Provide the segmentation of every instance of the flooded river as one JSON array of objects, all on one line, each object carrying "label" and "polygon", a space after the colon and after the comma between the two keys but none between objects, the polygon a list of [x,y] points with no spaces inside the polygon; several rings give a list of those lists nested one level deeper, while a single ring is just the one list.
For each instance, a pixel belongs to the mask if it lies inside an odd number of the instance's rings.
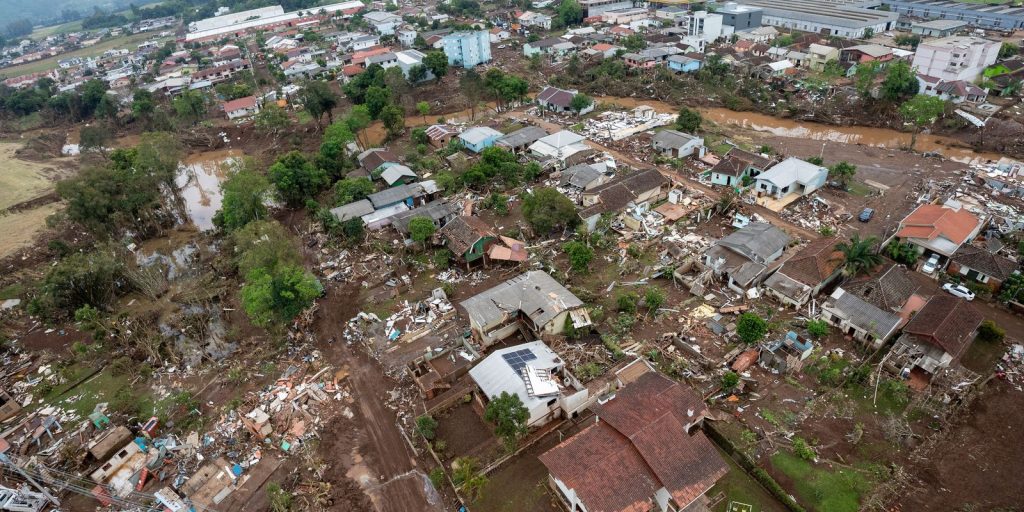
[{"label": "flooded river", "polygon": [[180,166],[176,180],[189,220],[200,230],[209,230],[214,228],[213,217],[220,208],[222,200],[221,184],[233,164],[242,156],[242,152],[235,150],[222,150],[191,155]]},{"label": "flooded river", "polygon": [[[837,126],[779,118],[754,112],[737,112],[723,108],[699,108],[703,117],[718,124],[732,125],[774,135],[774,136],[857,144],[874,147],[896,149],[910,145],[911,134],[889,129],[857,126]],[[919,151],[935,151],[950,159],[964,163],[981,162],[987,160],[998,160],[1000,156],[992,153],[976,152],[957,139],[936,135],[920,134],[914,148]],[[649,105],[659,112],[676,112],[678,108],[660,101],[631,98],[609,97],[596,97],[597,102],[615,104],[625,108],[633,108],[640,105]]]}]

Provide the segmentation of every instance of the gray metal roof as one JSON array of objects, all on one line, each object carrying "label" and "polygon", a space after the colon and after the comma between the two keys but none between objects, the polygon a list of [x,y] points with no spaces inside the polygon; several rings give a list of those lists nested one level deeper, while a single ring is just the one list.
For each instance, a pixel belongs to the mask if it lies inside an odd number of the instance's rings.
[{"label": "gray metal roof", "polygon": [[521,313],[532,320],[536,326],[542,327],[552,320],[562,312],[583,306],[583,302],[544,271],[530,271],[480,293],[460,303],[474,324],[485,326],[492,325],[502,321],[510,315]]},{"label": "gray metal roof", "polygon": [[400,202],[412,197],[419,197],[429,193],[436,192],[436,186],[433,181],[428,181],[401,185],[389,188],[375,193],[368,196],[369,201],[378,209],[387,206]]},{"label": "gray metal roof", "polygon": [[884,338],[900,325],[901,319],[898,315],[884,311],[851,293],[847,293],[842,288],[838,288],[832,295],[832,308],[841,312],[851,324],[873,335],[877,338]]},{"label": "gray metal roof", "polygon": [[348,204],[331,209],[330,212],[340,221],[345,221],[352,218],[362,217],[362,216],[373,212],[374,208],[370,201],[366,199],[362,199]]},{"label": "gray metal roof", "polygon": [[660,131],[653,137],[653,144],[655,148],[678,149],[695,140],[699,140],[699,137],[675,130],[668,129]]},{"label": "gray metal roof", "polygon": [[[540,340],[496,350],[469,371],[470,377],[491,400],[503,392],[518,395],[527,409],[531,411],[551,399],[547,396],[531,396],[522,377],[510,362],[526,359],[524,363],[536,369],[547,370],[557,370],[565,364],[559,356]],[[517,353],[521,354],[526,351],[527,357],[516,357]]]},{"label": "gray metal roof", "polygon": [[561,177],[560,184],[567,185],[567,184],[580,189],[584,189],[590,184],[601,177],[604,173],[589,164],[577,164],[563,171]]},{"label": "gray metal roof", "polygon": [[390,185],[393,184],[403,177],[410,177],[414,179],[417,178],[416,173],[406,166],[398,164],[387,167],[381,174],[381,178]]},{"label": "gray metal roof", "polygon": [[494,137],[502,137],[502,133],[489,127],[474,127],[465,131],[461,134],[458,137],[466,143],[472,145],[476,145],[482,143],[488,139]]},{"label": "gray metal roof", "polygon": [[767,258],[786,247],[791,238],[784,231],[770,224],[754,222],[719,240],[715,245],[725,247],[744,256],[752,261],[759,263],[768,263]]},{"label": "gray metal roof", "polygon": [[528,126],[514,131],[499,138],[496,142],[496,144],[513,148],[531,144],[544,137],[547,136],[547,132],[542,128],[537,126]]},{"label": "gray metal roof", "polygon": [[427,204],[395,215],[392,219],[392,223],[401,233],[408,233],[408,227],[409,223],[413,218],[420,217],[430,218],[435,223],[447,217],[454,215],[456,211],[456,206],[444,200],[437,200]]}]

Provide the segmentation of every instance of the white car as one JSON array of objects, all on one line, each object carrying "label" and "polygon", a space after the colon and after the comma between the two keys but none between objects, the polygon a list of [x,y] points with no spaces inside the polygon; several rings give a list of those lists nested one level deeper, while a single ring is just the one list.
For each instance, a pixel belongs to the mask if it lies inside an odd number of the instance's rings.
[{"label": "white car", "polygon": [[939,255],[934,254],[922,265],[922,272],[929,275],[935,272],[938,267],[939,263]]},{"label": "white car", "polygon": [[953,295],[964,299],[971,302],[975,297],[975,293],[970,290],[965,286],[951,283],[947,283],[941,288],[945,291]]}]

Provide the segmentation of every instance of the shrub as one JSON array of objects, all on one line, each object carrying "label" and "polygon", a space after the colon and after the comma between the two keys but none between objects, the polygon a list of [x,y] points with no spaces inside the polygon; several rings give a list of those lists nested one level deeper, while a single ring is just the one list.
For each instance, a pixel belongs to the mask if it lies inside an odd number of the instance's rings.
[{"label": "shrub", "polygon": [[810,335],[815,338],[820,338],[828,335],[830,330],[829,324],[823,320],[817,319],[808,321],[806,328]]},{"label": "shrub", "polygon": [[635,313],[637,309],[638,295],[632,292],[625,292],[627,293],[620,294],[617,299],[617,305],[618,311],[628,313]]},{"label": "shrub", "polygon": [[730,392],[739,384],[740,378],[738,374],[730,371],[724,374],[721,379],[721,383],[723,391]]},{"label": "shrub", "polygon": [[428,440],[433,440],[436,435],[436,430],[438,426],[438,422],[431,416],[427,415],[423,415],[418,417],[416,421],[416,429],[418,433]]},{"label": "shrub", "polygon": [[814,449],[803,439],[799,437],[794,437],[793,442],[793,450],[796,455],[802,459],[809,461],[814,461],[817,455]]},{"label": "shrub", "polygon": [[588,273],[589,268],[589,264],[592,260],[594,256],[593,250],[584,243],[577,241],[570,241],[563,245],[563,250],[568,256],[573,272],[580,274]]},{"label": "shrub", "polygon": [[1001,343],[1005,338],[1006,332],[992,320],[983,321],[978,330],[977,339],[984,342],[991,343]]},{"label": "shrub", "polygon": [[440,489],[444,484],[445,474],[442,468],[438,467],[430,471],[429,478],[435,489]]},{"label": "shrub", "polygon": [[657,314],[657,310],[663,305],[666,299],[665,293],[659,287],[651,287],[646,290],[644,300],[648,311],[653,314]]},{"label": "shrub", "polygon": [[760,342],[767,333],[767,322],[755,314],[747,312],[740,315],[737,325],[737,333],[742,341],[750,345]]}]

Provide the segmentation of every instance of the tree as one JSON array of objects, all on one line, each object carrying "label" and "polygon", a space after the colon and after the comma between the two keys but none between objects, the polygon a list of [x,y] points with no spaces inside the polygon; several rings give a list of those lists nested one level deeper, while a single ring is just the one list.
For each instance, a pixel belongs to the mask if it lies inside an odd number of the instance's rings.
[{"label": "tree", "polygon": [[863,31],[863,39],[871,39],[874,35],[874,29],[869,27],[870,28],[865,28]]},{"label": "tree", "polygon": [[221,208],[214,217],[214,224],[228,232],[241,228],[253,221],[265,218],[267,214],[265,203],[270,186],[269,180],[254,168],[255,164],[251,161],[244,161],[233,171],[221,185],[222,195],[222,203]]},{"label": "tree", "polygon": [[431,109],[430,103],[425,101],[419,101],[416,105],[417,112],[422,116],[423,122],[426,125],[426,116],[430,113]]},{"label": "tree", "polygon": [[471,69],[466,71],[460,79],[460,91],[470,103],[471,115],[471,119],[475,119],[475,113],[477,105],[481,102],[486,91],[486,87],[483,79],[476,71]]},{"label": "tree", "polygon": [[767,333],[768,327],[766,321],[754,313],[748,312],[740,315],[737,324],[736,331],[741,340],[749,345],[752,345],[761,341]]},{"label": "tree", "polygon": [[230,234],[230,239],[235,257],[232,262],[240,275],[245,276],[257,268],[267,269],[272,271],[281,265],[291,264],[296,265],[301,263],[301,257],[296,248],[296,243],[283,225],[273,220],[255,220]]},{"label": "tree", "polygon": [[632,34],[622,38],[619,43],[627,52],[637,52],[647,47],[647,41],[639,34]]},{"label": "tree", "polygon": [[772,46],[779,47],[787,47],[795,43],[794,37],[790,34],[784,34],[775,38],[772,43]]},{"label": "tree", "polygon": [[583,274],[589,272],[589,264],[592,260],[594,256],[593,250],[583,242],[577,241],[571,241],[563,244],[563,251],[568,255],[571,267],[574,273]]},{"label": "tree", "polygon": [[917,261],[919,254],[915,245],[897,240],[894,240],[886,246],[886,250],[890,258],[899,263],[907,265],[912,265]]},{"label": "tree", "polygon": [[133,118],[146,121],[150,120],[155,109],[155,104],[153,94],[149,91],[145,89],[137,89],[133,91],[133,99],[131,109]]},{"label": "tree", "polygon": [[931,124],[945,112],[946,103],[942,99],[932,96],[919,94],[902,104],[898,110],[905,121],[912,124],[914,128],[912,134],[910,147],[911,151],[915,146],[918,133],[926,126]]},{"label": "tree", "polygon": [[1011,42],[1003,42],[999,50],[998,55],[998,59],[1007,59],[1016,55],[1020,53],[1020,46]]},{"label": "tree", "polygon": [[335,203],[340,206],[363,199],[374,192],[375,188],[372,182],[368,179],[364,177],[353,177],[343,179],[337,182],[334,187]]},{"label": "tree", "polygon": [[190,124],[195,124],[207,114],[206,97],[197,91],[184,91],[172,100],[172,105],[178,117]]},{"label": "tree", "polygon": [[574,95],[570,102],[569,108],[578,114],[580,114],[584,110],[592,106],[594,102],[592,98],[584,94],[580,93],[575,95]]},{"label": "tree", "polygon": [[390,104],[392,99],[390,92],[387,88],[375,86],[372,86],[367,89],[365,97],[365,104],[372,119],[378,119],[385,107]]},{"label": "tree", "polygon": [[325,113],[328,117],[328,122],[333,124],[333,110],[337,105],[339,101],[338,95],[330,89],[329,85],[323,81],[306,81],[300,95],[301,101],[305,109],[316,121],[318,129],[321,123],[321,119]]},{"label": "tree", "polygon": [[246,282],[242,289],[242,305],[247,315],[254,324],[263,327],[284,323],[293,319],[303,310],[310,306],[315,298],[322,294],[323,288],[313,275],[307,272],[299,265],[280,265],[272,270],[257,267],[246,276]]},{"label": "tree", "polygon": [[33,23],[28,19],[23,18],[6,23],[4,34],[9,38],[13,40],[31,34],[33,30]]},{"label": "tree", "polygon": [[1015,273],[1009,276],[1003,283],[999,297],[999,300],[1006,303],[1013,302],[1019,302],[1024,296],[1024,274]]},{"label": "tree", "polygon": [[582,22],[584,18],[584,12],[582,7],[577,0],[562,0],[556,11],[558,20],[560,21],[561,26],[566,27],[578,24]]},{"label": "tree", "polygon": [[845,187],[854,176],[855,176],[857,167],[856,166],[845,161],[842,161],[829,167],[828,177],[838,181]]},{"label": "tree", "polygon": [[82,151],[87,151],[96,150],[103,152],[106,145],[112,138],[112,133],[109,127],[99,123],[91,125],[83,126],[80,131],[80,147]]},{"label": "tree", "polygon": [[721,382],[722,392],[729,393],[736,388],[740,381],[739,375],[735,372],[729,371],[722,375]]},{"label": "tree", "polygon": [[427,217],[415,217],[410,220],[408,227],[411,239],[415,242],[422,244],[424,249],[426,249],[427,241],[430,240],[436,231],[436,227],[431,219]]},{"label": "tree", "polygon": [[123,277],[124,267],[121,260],[108,250],[101,249],[90,252],[75,253],[61,260],[48,271],[39,289],[39,296],[36,300],[39,310],[49,316],[53,314],[69,314],[86,305],[99,309],[104,309],[111,304],[119,291],[126,291],[119,284]]},{"label": "tree", "polygon": [[915,51],[917,47],[921,41],[921,37],[917,35],[901,34],[894,37],[894,43],[898,46],[905,46],[909,47]]},{"label": "tree", "polygon": [[918,93],[919,85],[916,75],[907,62],[900,60],[888,66],[885,78],[881,87],[882,97],[889,101],[900,101],[910,97]]},{"label": "tree", "polygon": [[269,169],[269,174],[281,197],[292,207],[300,206],[308,199],[321,190],[323,186],[327,184],[327,176],[325,171],[315,166],[301,153],[297,151],[291,151],[278,159]]},{"label": "tree", "polygon": [[388,134],[389,138],[394,138],[401,134],[405,127],[405,119],[403,109],[397,105],[389,104],[381,110],[380,118]]},{"label": "tree", "polygon": [[435,50],[426,53],[423,59],[423,64],[436,78],[439,81],[447,74],[449,65],[447,54],[440,50]]},{"label": "tree", "polygon": [[557,228],[562,229],[573,229],[579,222],[574,203],[554,188],[539,188],[532,193],[525,195],[522,208],[524,217],[530,224],[538,236],[544,236],[549,234]]},{"label": "tree", "polygon": [[840,251],[843,255],[844,261],[844,274],[851,277],[867,271],[881,263],[882,257],[873,250],[878,238],[873,237],[869,237],[865,239],[861,239],[859,234],[854,234],[848,242],[841,242],[836,245],[836,250]]},{"label": "tree", "polygon": [[875,60],[870,62],[857,64],[855,71],[854,80],[855,87],[860,95],[864,97],[869,95],[875,79],[879,71],[880,64]]},{"label": "tree", "polygon": [[475,501],[480,498],[482,489],[488,482],[488,478],[478,472],[478,461],[472,457],[458,457],[452,464],[452,479],[456,487],[464,493],[470,501]]},{"label": "tree", "polygon": [[286,112],[275,104],[271,102],[265,105],[254,117],[254,126],[262,131],[276,136],[285,128],[289,125],[291,121]]},{"label": "tree", "polygon": [[349,113],[344,122],[353,133],[359,134],[370,125],[372,118],[367,107],[364,105],[356,105]]},{"label": "tree", "polygon": [[438,426],[438,421],[429,415],[423,415],[416,418],[416,431],[429,441],[434,439],[436,435],[436,430]]},{"label": "tree", "polygon": [[501,437],[508,451],[513,451],[517,443],[527,432],[527,422],[529,418],[529,412],[517,394],[513,394],[503,391],[499,396],[492,399],[486,406],[484,417],[486,421],[496,424],[495,434]]},{"label": "tree", "polygon": [[994,321],[989,319],[982,322],[978,329],[977,338],[980,341],[988,343],[1002,343],[1005,338],[1006,333],[1004,329],[998,326]]},{"label": "tree", "polygon": [[675,125],[675,129],[688,133],[695,133],[699,130],[702,123],[702,116],[698,111],[690,109],[686,107],[682,107],[678,113]]}]

